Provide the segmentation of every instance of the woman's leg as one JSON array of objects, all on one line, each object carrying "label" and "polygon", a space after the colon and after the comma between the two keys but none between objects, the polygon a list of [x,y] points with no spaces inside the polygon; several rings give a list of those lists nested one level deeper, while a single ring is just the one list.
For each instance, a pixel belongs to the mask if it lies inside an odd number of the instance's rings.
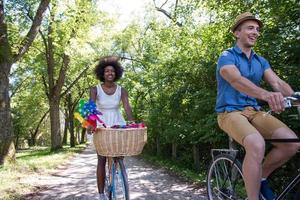
[{"label": "woman's leg", "polygon": [[104,193],[105,179],[105,171],[106,157],[105,157],[98,155],[97,172],[97,180],[98,192],[100,193]]}]

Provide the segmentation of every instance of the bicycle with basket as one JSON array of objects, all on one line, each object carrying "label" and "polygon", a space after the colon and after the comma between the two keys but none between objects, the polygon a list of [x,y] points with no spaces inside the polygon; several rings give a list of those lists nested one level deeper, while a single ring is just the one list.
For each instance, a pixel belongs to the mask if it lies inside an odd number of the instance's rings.
[{"label": "bicycle with basket", "polygon": [[[94,130],[93,137],[93,142],[97,152],[97,154],[102,156],[107,157],[105,172],[106,172],[105,179],[105,191],[110,200],[130,200],[128,178],[125,165],[123,159],[126,156],[133,156],[141,153],[145,144],[147,141],[147,127],[142,123],[137,123],[121,126],[118,125],[110,127],[106,127],[99,117],[97,116],[102,114],[98,111],[97,111],[95,103],[91,101],[87,102],[83,101],[79,102],[79,113],[75,113],[74,115],[81,123],[83,127],[93,126]],[[101,128],[97,128],[97,123],[103,124]]]},{"label": "bicycle with basket", "polygon": [[129,190],[128,179],[125,165],[123,161],[123,156],[130,156],[137,155],[141,153],[145,144],[147,140],[147,128],[142,125],[135,128],[124,128],[119,129],[111,128],[97,128],[94,134],[93,140],[96,150],[99,155],[107,157],[106,173],[105,184],[106,185],[105,189],[109,199],[122,199],[129,200]]},{"label": "bicycle with basket", "polygon": [[[239,150],[237,150],[237,147],[232,138],[229,138],[229,149],[212,149],[211,151],[212,161],[208,169],[207,176],[207,194],[209,200],[216,200],[214,199],[223,200],[227,199],[238,200],[242,200],[247,199],[247,197],[243,178],[242,167],[239,157]],[[286,195],[293,189],[297,189],[296,187],[300,182],[300,168],[296,175],[289,183],[282,192],[278,194],[276,200],[285,199]],[[285,108],[296,107],[300,118],[300,93],[297,91],[296,95],[289,97],[285,97],[284,100]],[[265,139],[266,142],[300,142],[300,139]],[[296,193],[300,196],[300,186]]]}]

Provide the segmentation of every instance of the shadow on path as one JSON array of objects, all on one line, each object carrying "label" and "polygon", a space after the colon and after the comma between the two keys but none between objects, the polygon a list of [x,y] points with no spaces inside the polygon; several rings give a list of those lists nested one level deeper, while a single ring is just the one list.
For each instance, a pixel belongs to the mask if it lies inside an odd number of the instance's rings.
[{"label": "shadow on path", "polygon": [[[51,173],[51,175],[41,175],[28,179],[22,180],[23,183],[30,184],[37,188],[37,193],[24,195],[22,199],[27,200],[48,200],[52,199],[79,200],[90,200],[97,199],[96,172],[97,157],[93,146],[89,145],[87,149],[70,160],[67,164]],[[129,180],[130,194],[131,200],[182,200],[186,199],[197,200],[205,200],[203,189],[200,189],[189,183],[183,181],[174,176],[170,175],[164,170],[152,166],[138,158],[134,157],[127,157],[125,160]]]}]

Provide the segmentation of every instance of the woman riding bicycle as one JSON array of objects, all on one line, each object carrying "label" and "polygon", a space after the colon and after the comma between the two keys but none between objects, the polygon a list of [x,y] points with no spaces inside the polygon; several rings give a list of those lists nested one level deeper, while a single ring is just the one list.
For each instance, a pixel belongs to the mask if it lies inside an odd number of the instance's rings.
[{"label": "woman riding bicycle", "polygon": [[[100,59],[100,60],[94,71],[97,78],[101,83],[96,86],[91,88],[90,93],[90,100],[96,101],[97,108],[102,114],[100,117],[106,126],[110,127],[114,125],[127,125],[119,109],[120,101],[122,101],[125,112],[129,121],[133,121],[131,105],[129,103],[127,91],[116,83],[122,76],[123,72],[123,68],[119,62],[119,58],[114,56],[108,56]],[[98,154],[97,175],[97,183],[99,195],[99,200],[106,200],[107,198],[104,193],[105,179],[105,170],[106,158]]]}]

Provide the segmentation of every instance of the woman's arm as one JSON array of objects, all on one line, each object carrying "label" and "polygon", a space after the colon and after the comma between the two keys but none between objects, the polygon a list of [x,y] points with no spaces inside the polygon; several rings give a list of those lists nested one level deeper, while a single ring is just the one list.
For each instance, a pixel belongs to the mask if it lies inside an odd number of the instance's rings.
[{"label": "woman's arm", "polygon": [[90,90],[90,100],[94,100],[92,101],[96,102],[97,90],[97,88],[96,87],[92,87]]},{"label": "woman's arm", "polygon": [[133,121],[132,111],[131,107],[129,103],[128,95],[127,91],[123,88],[121,88],[121,97],[124,109],[126,113],[127,117],[129,121]]}]

